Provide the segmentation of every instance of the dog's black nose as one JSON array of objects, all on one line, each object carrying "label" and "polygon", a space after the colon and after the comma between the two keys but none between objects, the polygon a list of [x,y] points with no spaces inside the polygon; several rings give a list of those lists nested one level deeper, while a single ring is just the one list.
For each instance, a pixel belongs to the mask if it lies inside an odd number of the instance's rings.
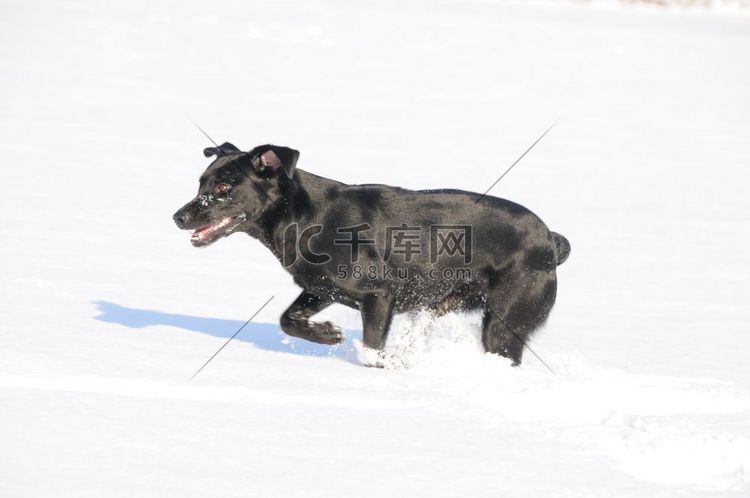
[{"label": "dog's black nose", "polygon": [[189,221],[190,217],[188,212],[184,210],[180,210],[173,215],[173,219],[177,226],[182,229],[184,228],[186,223]]}]

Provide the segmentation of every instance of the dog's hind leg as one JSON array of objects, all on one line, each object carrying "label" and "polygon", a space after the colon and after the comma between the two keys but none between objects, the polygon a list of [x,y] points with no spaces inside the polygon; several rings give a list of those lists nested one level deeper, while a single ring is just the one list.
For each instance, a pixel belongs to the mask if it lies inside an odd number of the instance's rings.
[{"label": "dog's hind leg", "polygon": [[538,272],[525,272],[512,282],[505,281],[495,289],[491,289],[487,295],[483,320],[482,342],[486,351],[510,358],[515,366],[520,365],[524,347],[529,336],[547,320],[556,296],[556,278],[554,273]]},{"label": "dog's hind leg", "polygon": [[337,344],[343,341],[343,335],[341,330],[330,322],[311,322],[309,318],[331,305],[335,301],[304,290],[294,302],[281,316],[280,323],[282,330],[288,335],[317,343],[330,345]]}]

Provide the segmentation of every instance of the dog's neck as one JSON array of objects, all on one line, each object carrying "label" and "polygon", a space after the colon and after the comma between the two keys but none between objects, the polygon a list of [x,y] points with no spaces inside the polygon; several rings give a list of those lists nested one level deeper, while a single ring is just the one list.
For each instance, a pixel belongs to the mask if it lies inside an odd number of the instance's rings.
[{"label": "dog's neck", "polygon": [[325,199],[325,193],[344,185],[340,182],[315,175],[306,171],[297,169],[294,178],[285,188],[280,198],[260,216],[258,225],[249,229],[245,232],[262,242],[281,262],[282,258],[283,245],[282,241],[284,232],[289,226],[296,223],[301,229],[314,224],[322,224],[322,217],[320,216],[323,206],[315,206],[313,199]]}]

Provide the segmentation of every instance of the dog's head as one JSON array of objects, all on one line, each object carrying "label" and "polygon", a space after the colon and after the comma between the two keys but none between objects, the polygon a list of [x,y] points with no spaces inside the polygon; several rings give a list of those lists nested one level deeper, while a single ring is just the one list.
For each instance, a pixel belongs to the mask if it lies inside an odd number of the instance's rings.
[{"label": "dog's head", "polygon": [[293,179],[299,152],[290,148],[272,145],[258,146],[248,152],[241,151],[229,142],[218,146],[204,149],[204,156],[215,158],[200,178],[198,195],[175,213],[173,218],[179,229],[192,230],[191,243],[197,247],[206,246],[236,231],[250,231],[257,224],[260,217],[283,196]]}]

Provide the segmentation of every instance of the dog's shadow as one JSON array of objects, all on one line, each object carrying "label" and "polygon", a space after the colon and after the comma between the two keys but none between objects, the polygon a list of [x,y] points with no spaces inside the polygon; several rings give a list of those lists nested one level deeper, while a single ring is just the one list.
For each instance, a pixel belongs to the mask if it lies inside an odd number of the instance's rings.
[{"label": "dog's shadow", "polygon": [[[105,301],[92,302],[97,308],[99,314],[93,318],[104,322],[117,324],[130,328],[142,329],[152,326],[169,326],[193,332],[197,332],[221,338],[229,338],[243,325],[244,321],[176,314],[128,307]],[[352,331],[347,331],[345,341],[335,346],[327,346],[287,336],[280,328],[278,324],[250,322],[238,335],[235,340],[250,343],[263,350],[299,355],[323,357],[336,357],[356,362],[356,356],[353,344]]]}]

